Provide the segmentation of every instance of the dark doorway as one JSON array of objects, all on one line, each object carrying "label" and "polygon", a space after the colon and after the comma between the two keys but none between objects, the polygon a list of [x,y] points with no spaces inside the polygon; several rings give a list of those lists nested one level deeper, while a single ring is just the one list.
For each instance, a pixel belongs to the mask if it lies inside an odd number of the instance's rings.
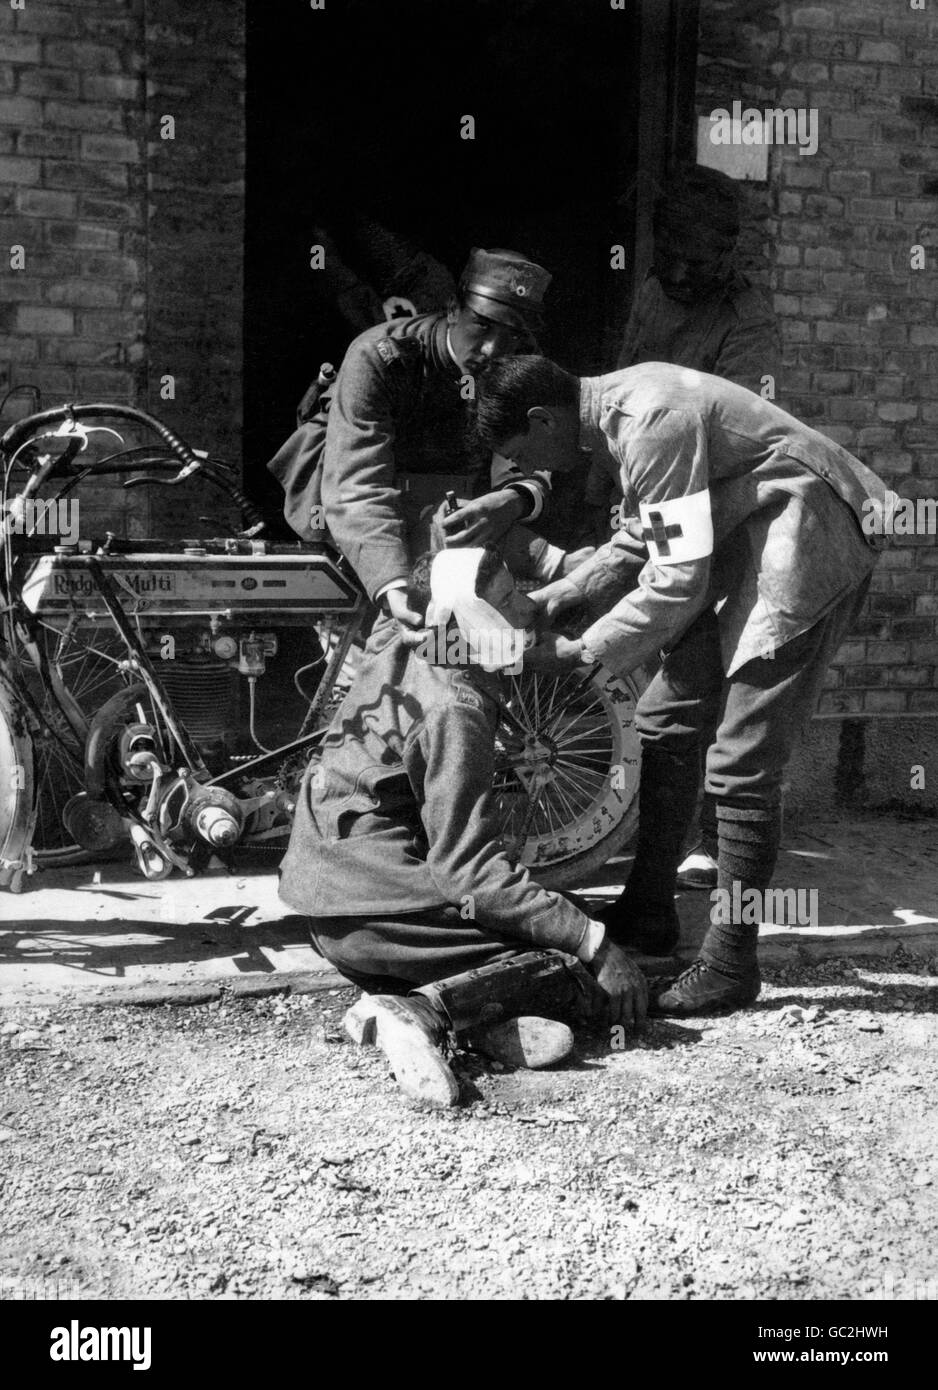
[{"label": "dark doorway", "polygon": [[[606,342],[610,329],[610,245],[630,238],[620,200],[634,177],[639,28],[633,13],[577,0],[328,0],[322,12],[299,3],[274,8],[253,0],[248,4],[248,220],[246,310],[246,406],[248,458],[267,457],[289,430],[296,401],[323,358],[340,359],[348,337],[310,268],[311,227],[325,223],[341,245],[353,215],[364,215],[417,243],[458,275],[471,245],[516,247],[553,270],[546,350],[577,370],[598,371],[609,365]],[[475,117],[475,139],[461,139],[461,117]]]},{"label": "dark doorway", "polygon": [[[684,0],[646,0],[619,10],[602,0],[327,0],[323,9],[248,0],[247,201],[245,363],[246,481],[252,492],[266,492],[262,465],[291,429],[296,402],[323,360],[339,361],[351,335],[309,257],[316,226],[325,225],[340,247],[355,246],[355,219],[365,217],[416,243],[458,276],[471,245],[515,247],[547,266],[554,275],[543,349],[572,369],[589,374],[612,368],[631,290],[631,272],[610,269],[610,247],[622,243],[630,262],[635,222],[634,190],[640,129],[674,72],[658,20]],[[654,29],[663,67],[649,79],[649,45],[640,53],[642,14],[646,33]],[[475,119],[475,139],[461,139],[462,117]],[[642,82],[645,120],[638,118]]]}]

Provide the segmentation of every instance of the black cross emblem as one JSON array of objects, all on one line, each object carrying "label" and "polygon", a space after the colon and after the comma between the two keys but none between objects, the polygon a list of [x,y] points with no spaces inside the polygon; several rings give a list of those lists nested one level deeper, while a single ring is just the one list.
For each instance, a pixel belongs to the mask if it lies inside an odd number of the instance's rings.
[{"label": "black cross emblem", "polygon": [[647,542],[654,541],[659,555],[666,556],[671,554],[669,539],[681,537],[684,533],[682,528],[679,524],[665,525],[661,511],[649,511],[650,529],[646,528],[642,529],[642,539]]}]

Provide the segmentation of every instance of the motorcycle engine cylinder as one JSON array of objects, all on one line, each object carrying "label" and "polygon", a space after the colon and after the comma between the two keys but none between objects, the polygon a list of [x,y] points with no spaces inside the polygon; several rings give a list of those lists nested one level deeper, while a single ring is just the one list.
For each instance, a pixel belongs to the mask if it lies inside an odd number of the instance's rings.
[{"label": "motorcycle engine cylinder", "polygon": [[221,740],[232,731],[234,723],[233,712],[237,678],[237,673],[224,663],[183,658],[174,662],[168,661],[158,664],[158,670],[176,712],[196,744],[206,744]]}]

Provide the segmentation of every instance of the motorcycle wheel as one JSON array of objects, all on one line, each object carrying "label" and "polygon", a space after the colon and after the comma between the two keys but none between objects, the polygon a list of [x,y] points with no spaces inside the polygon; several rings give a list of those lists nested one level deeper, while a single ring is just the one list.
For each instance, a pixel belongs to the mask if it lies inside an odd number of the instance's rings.
[{"label": "motorcycle wheel", "polygon": [[[17,673],[28,690],[42,725],[33,735],[36,820],[33,835],[33,849],[37,864],[50,867],[89,862],[97,856],[81,848],[68,832],[62,813],[67,803],[84,788],[84,745],[92,715],[127,682],[116,665],[127,653],[116,635],[82,632],[68,633],[40,624],[34,645],[20,632],[15,654]],[[40,643],[54,684],[46,681],[36,660]]]},{"label": "motorcycle wheel", "polygon": [[586,682],[582,669],[553,678],[525,671],[512,679],[508,707],[514,720],[502,723],[497,740],[495,794],[502,818],[504,842],[517,846],[519,835],[526,830],[520,861],[547,888],[563,888],[579,882],[623,847],[637,826],[640,749],[635,727],[635,705],[642,688],[638,682],[601,668]]},{"label": "motorcycle wheel", "polygon": [[0,887],[19,892],[24,885],[24,858],[30,843],[30,826],[33,801],[33,756],[32,743],[27,730],[25,715],[5,677],[0,672]]}]

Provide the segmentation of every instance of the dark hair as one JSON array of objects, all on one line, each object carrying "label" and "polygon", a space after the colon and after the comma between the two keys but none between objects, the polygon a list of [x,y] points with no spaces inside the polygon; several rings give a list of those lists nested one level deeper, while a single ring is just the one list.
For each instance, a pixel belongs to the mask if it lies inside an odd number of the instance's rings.
[{"label": "dark hair", "polygon": [[495,449],[513,436],[528,432],[527,413],[533,407],[557,407],[579,411],[579,379],[544,356],[525,354],[501,358],[492,363],[477,377],[473,419],[473,436],[478,445],[490,449]]},{"label": "dark hair", "polygon": [[[418,557],[411,570],[408,591],[411,606],[425,618],[431,595],[431,569],[433,560],[437,551],[427,551]],[[476,595],[481,595],[491,582],[504,562],[502,555],[495,547],[486,546],[477,572],[475,588]]]},{"label": "dark hair", "polygon": [[655,202],[653,213],[653,229],[656,236],[676,224],[686,239],[692,240],[694,227],[698,234],[706,233],[709,240],[719,239],[729,247],[735,244],[740,228],[739,194],[735,182],[722,172],[705,166],[678,164]]}]

